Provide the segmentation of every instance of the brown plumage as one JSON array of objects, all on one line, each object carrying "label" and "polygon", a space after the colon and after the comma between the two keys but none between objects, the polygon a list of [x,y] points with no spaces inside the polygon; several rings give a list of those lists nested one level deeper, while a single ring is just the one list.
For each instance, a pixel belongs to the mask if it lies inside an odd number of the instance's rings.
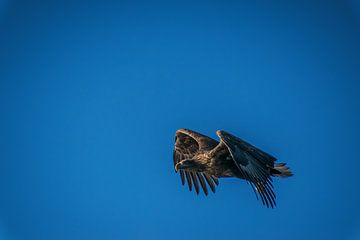
[{"label": "brown plumage", "polygon": [[272,177],[288,177],[293,175],[285,163],[279,163],[275,164],[276,158],[262,151],[239,138],[224,131],[217,131],[216,134],[220,137],[220,142],[196,132],[186,129],[180,129],[176,131],[174,154],[173,158],[174,162],[175,171],[180,173],[181,180],[183,185],[187,182],[189,190],[192,191],[194,185],[196,193],[199,194],[201,186],[206,196],[208,192],[207,184],[215,194],[215,188],[219,183],[217,178],[226,177],[236,177],[246,180],[253,189],[257,198],[260,196],[262,203],[268,207],[272,207],[276,206],[276,197],[273,191]]}]

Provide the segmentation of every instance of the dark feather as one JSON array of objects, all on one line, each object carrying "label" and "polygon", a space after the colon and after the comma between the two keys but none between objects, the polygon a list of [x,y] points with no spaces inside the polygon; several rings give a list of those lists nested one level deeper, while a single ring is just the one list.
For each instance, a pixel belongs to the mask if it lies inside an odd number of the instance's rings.
[{"label": "dark feather", "polygon": [[184,185],[185,184],[184,171],[182,170],[180,170],[180,174],[182,185]]},{"label": "dark feather", "polygon": [[188,171],[185,171],[186,176],[188,184],[189,190],[192,191],[192,182],[190,174]]},{"label": "dark feather", "polygon": [[194,186],[197,194],[199,194],[200,190],[199,184],[196,174],[194,172],[190,172],[192,180],[193,180]]},{"label": "dark feather", "polygon": [[213,176],[211,176],[212,179],[216,185],[219,185],[219,181],[217,177]]},{"label": "dark feather", "polygon": [[203,190],[206,196],[207,194],[208,196],[208,191],[203,175],[201,173],[197,172],[196,174],[198,178]]},{"label": "dark feather", "polygon": [[210,187],[213,193],[215,193],[216,190],[214,182],[211,177],[210,178],[207,174],[203,174],[206,180],[206,181]]}]

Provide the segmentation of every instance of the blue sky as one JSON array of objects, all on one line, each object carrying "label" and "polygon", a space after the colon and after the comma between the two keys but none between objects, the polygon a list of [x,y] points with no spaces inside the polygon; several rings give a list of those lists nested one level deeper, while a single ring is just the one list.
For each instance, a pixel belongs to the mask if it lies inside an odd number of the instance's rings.
[{"label": "blue sky", "polygon": [[[0,237],[5,240],[30,239],[260,239],[359,239],[360,227],[359,149],[360,95],[360,4],[356,1],[243,1],[237,3],[208,1],[191,2],[90,1],[85,4],[77,1],[2,1],[0,5],[0,138]],[[190,128],[216,138],[215,131],[221,129],[229,131],[277,157],[282,162],[287,162],[296,175],[292,178],[274,180],[279,205],[274,209],[263,208],[245,182],[235,179],[221,179],[216,194],[198,196],[181,185],[172,165],[173,134],[179,128]]]}]

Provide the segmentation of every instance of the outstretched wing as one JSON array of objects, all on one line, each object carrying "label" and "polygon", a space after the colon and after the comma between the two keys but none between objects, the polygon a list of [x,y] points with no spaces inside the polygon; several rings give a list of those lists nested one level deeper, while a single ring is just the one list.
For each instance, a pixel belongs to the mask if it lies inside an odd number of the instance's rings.
[{"label": "outstretched wing", "polygon": [[[208,151],[214,148],[218,143],[217,141],[201,134],[187,129],[180,129],[176,131],[175,142],[174,150],[173,155],[174,166],[181,161],[185,159],[191,159],[198,153],[204,151]],[[184,170],[179,170],[181,179],[183,186],[185,183],[185,177],[188,184],[189,190],[192,191],[192,185],[194,185],[196,193],[199,194],[200,189],[199,182],[204,192],[207,196],[208,192],[206,181],[214,193],[215,191],[215,185],[218,185],[218,181],[216,177],[203,173]]]},{"label": "outstretched wing", "polygon": [[258,192],[264,205],[273,207],[277,205],[275,201],[276,197],[273,191],[272,179],[271,178],[270,169],[274,167],[274,163],[276,160],[276,158],[264,152],[239,138],[228,133],[224,131],[217,131],[217,135],[220,137],[221,141],[228,149],[235,164],[238,168],[240,172],[248,182],[254,190],[256,197]]}]

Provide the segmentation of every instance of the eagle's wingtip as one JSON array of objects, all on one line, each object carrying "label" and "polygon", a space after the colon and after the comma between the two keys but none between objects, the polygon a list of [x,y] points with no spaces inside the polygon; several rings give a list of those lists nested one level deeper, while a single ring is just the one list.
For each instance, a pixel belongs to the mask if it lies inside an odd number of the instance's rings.
[{"label": "eagle's wingtip", "polygon": [[219,135],[219,137],[225,132],[222,130],[217,130],[216,133],[218,137]]}]

